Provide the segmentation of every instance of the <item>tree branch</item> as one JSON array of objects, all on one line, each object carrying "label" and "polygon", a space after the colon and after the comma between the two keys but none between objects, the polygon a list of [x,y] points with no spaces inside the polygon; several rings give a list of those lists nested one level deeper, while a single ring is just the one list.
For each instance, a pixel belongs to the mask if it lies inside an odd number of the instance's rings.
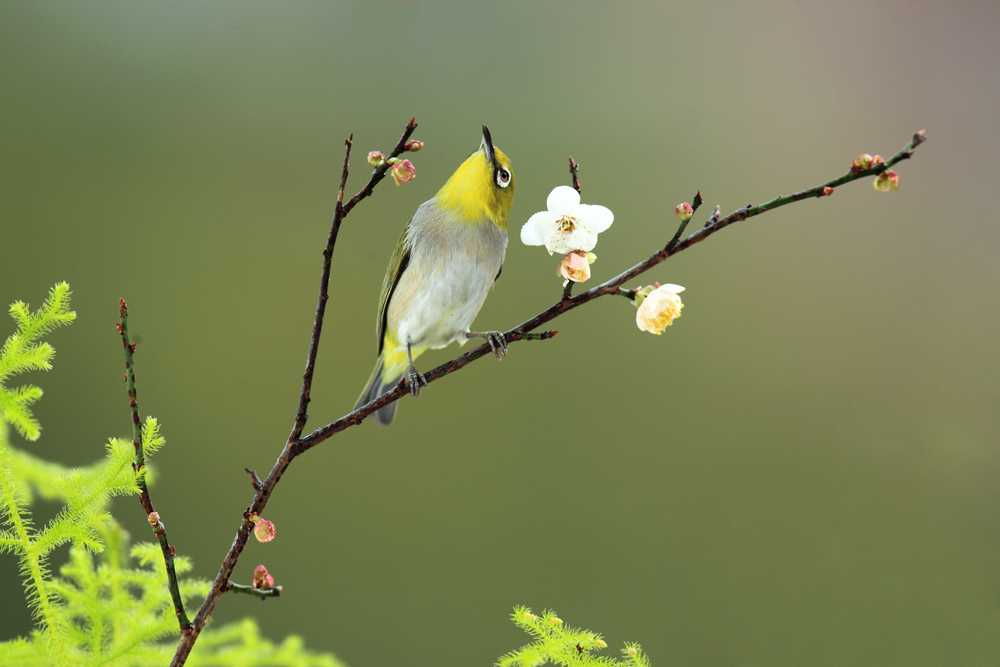
[{"label": "tree branch", "polygon": [[[910,158],[914,149],[926,140],[925,131],[914,134],[909,144],[883,164],[859,171],[855,171],[804,191],[777,198],[759,206],[747,206],[719,219],[715,210],[706,226],[678,242],[669,242],[662,249],[615,277],[577,296],[564,295],[558,302],[505,333],[508,343],[523,340],[528,333],[546,324],[562,314],[602,296],[626,293],[621,286],[661,263],[671,256],[689,248],[728,226],[786,204],[812,197],[826,196],[823,190],[883,172],[901,160]],[[409,393],[404,380],[397,387],[357,410],[313,432],[294,445],[294,451],[298,454],[317,445],[334,434],[359,423],[370,414]],[[428,384],[449,374],[490,353],[489,345],[484,344],[424,374]],[[700,204],[700,196],[694,200]]]},{"label": "tree branch", "polygon": [[134,360],[135,344],[130,342],[128,331],[128,309],[124,299],[120,299],[120,317],[117,328],[123,342],[126,369],[125,378],[129,397],[132,417],[133,443],[135,454],[133,469],[137,473],[140,492],[140,503],[147,515],[148,520],[159,542],[163,554],[169,589],[182,636],[188,633],[191,625],[184,608],[175,567],[175,551],[169,544],[164,525],[160,520],[160,515],[154,509],[143,473],[145,469],[144,447],[142,437],[142,428],[138,412],[134,368]]}]

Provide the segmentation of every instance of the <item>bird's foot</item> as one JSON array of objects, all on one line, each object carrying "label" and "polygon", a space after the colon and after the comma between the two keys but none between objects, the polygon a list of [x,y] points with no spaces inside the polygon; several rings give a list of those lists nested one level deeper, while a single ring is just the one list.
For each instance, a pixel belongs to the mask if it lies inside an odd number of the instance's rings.
[{"label": "bird's foot", "polygon": [[420,394],[421,385],[426,386],[430,386],[424,375],[419,372],[414,365],[410,364],[407,368],[406,373],[407,379],[407,383],[411,396],[415,397]]},{"label": "bird's foot", "polygon": [[504,334],[498,331],[489,331],[474,335],[485,339],[489,345],[496,359],[499,360],[506,356],[508,350],[508,346]]}]

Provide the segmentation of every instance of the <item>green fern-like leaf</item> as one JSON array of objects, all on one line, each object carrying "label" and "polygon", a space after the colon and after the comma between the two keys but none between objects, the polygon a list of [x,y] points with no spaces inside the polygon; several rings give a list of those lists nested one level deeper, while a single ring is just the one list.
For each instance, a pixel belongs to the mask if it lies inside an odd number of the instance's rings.
[{"label": "green fern-like leaf", "polygon": [[[61,568],[59,577],[52,578],[51,588],[60,597],[71,619],[69,641],[84,657],[85,664],[114,664],[117,660],[132,664],[145,664],[142,656],[155,657],[160,655],[154,644],[178,630],[161,562],[152,560],[135,568],[128,555],[128,544],[123,530],[112,522],[106,522],[100,531],[105,550],[99,555],[80,547],[72,547],[69,561]],[[189,602],[203,597],[211,584],[206,581],[185,580],[180,589]]]},{"label": "green fern-like leaf", "polygon": [[37,440],[40,435],[40,428],[29,407],[43,395],[40,388],[29,385],[9,389],[5,386],[8,379],[14,375],[36,370],[49,370],[55,351],[48,343],[38,343],[39,339],[57,327],[70,324],[76,316],[69,308],[71,292],[67,283],[58,284],[51,290],[47,299],[37,311],[31,312],[27,305],[19,301],[11,305],[10,313],[17,325],[17,330],[6,341],[0,351],[0,418],[9,423],[27,440]]},{"label": "green fern-like leaf", "polygon": [[[105,547],[99,555],[77,546],[71,548],[69,562],[62,566],[59,576],[49,578],[48,592],[60,600],[64,621],[61,625],[62,664],[87,665],[162,665],[168,663],[176,646],[177,623],[166,583],[159,546],[153,543],[140,543],[129,549],[126,533],[112,520],[103,526],[100,536]],[[230,666],[344,667],[334,656],[307,650],[300,638],[291,635],[278,644],[266,639],[254,621],[246,619],[240,622],[205,629],[187,663],[195,667]],[[52,665],[52,641],[46,642],[45,632],[35,632],[32,638],[0,643],[0,665]],[[182,578],[180,584],[181,592],[187,604],[200,600],[206,593],[212,582]],[[180,557],[174,562],[179,575],[191,570],[189,559]]]},{"label": "green fern-like leaf", "polygon": [[637,644],[627,643],[622,651],[623,659],[619,660],[606,656],[595,655],[596,651],[608,647],[600,635],[590,631],[570,627],[550,609],[540,616],[534,615],[528,607],[517,606],[512,615],[513,622],[535,639],[532,642],[501,657],[496,663],[497,667],[537,667],[548,664],[559,665],[566,667],[649,667],[648,659]]}]

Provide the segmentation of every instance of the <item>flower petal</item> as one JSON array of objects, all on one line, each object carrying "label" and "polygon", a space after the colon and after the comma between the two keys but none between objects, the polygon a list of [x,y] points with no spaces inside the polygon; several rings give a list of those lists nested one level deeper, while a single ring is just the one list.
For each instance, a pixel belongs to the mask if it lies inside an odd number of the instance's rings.
[{"label": "flower petal", "polygon": [[573,188],[569,186],[558,186],[550,192],[547,198],[547,209],[551,212],[557,213],[560,216],[571,213],[580,203],[580,194]]},{"label": "flower petal", "polygon": [[550,229],[558,219],[558,216],[548,211],[534,213],[522,227],[521,232],[521,239],[524,244],[529,245],[543,245]]},{"label": "flower petal", "polygon": [[566,240],[566,245],[569,249],[569,251],[576,250],[587,252],[593,250],[596,245],[598,238],[597,234],[585,229],[578,229]]},{"label": "flower petal", "polygon": [[567,254],[578,250],[589,251],[595,246],[597,238],[596,234],[592,234],[581,224],[577,224],[572,230],[568,230],[556,224],[545,228],[544,242],[547,250],[551,253]]},{"label": "flower petal", "polygon": [[612,224],[614,220],[614,216],[611,210],[601,205],[592,205],[580,204],[577,208],[579,217],[585,220],[590,231],[596,234],[607,230]]}]

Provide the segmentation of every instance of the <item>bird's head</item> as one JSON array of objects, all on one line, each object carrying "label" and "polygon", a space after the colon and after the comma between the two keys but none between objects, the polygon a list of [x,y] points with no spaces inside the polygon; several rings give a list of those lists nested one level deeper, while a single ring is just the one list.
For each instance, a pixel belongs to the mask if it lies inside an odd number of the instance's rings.
[{"label": "bird's head", "polygon": [[445,210],[454,212],[460,221],[472,224],[490,221],[505,231],[514,195],[514,177],[509,160],[504,153],[494,146],[488,128],[483,124],[482,142],[479,149],[462,163],[437,194],[438,203]]}]

